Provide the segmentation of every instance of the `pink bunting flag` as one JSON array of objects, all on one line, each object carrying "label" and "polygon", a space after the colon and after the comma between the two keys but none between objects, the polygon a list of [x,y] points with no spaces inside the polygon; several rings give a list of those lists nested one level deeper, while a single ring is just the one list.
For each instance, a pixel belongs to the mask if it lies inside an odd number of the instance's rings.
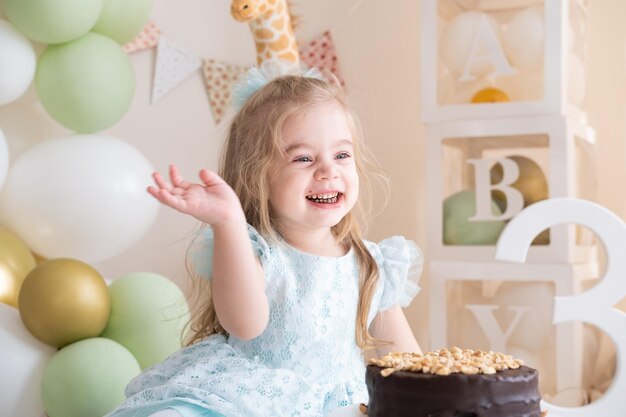
[{"label": "pink bunting flag", "polygon": [[228,64],[211,59],[204,59],[203,73],[210,106],[215,123],[219,124],[230,106],[232,98],[232,87],[238,80],[240,76],[246,72],[249,67]]},{"label": "pink bunting flag", "polygon": [[343,86],[345,82],[341,73],[336,50],[330,31],[325,31],[322,35],[308,43],[309,44],[300,47],[300,55],[301,59],[307,66],[312,67],[323,68],[334,74],[340,81]]},{"label": "pink bunting flag", "polygon": [[155,47],[158,43],[161,32],[154,22],[148,22],[140,34],[135,37],[132,41],[128,43],[123,46],[123,50],[128,54],[129,54],[150,48]]}]

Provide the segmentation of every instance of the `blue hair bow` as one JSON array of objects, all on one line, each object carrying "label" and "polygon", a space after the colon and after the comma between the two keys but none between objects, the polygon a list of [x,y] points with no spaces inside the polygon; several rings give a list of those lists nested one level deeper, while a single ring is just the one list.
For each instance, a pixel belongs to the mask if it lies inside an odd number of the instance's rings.
[{"label": "blue hair bow", "polygon": [[233,104],[236,110],[239,110],[248,100],[253,94],[267,84],[272,80],[281,76],[290,75],[296,75],[309,78],[316,78],[321,80],[325,79],[318,69],[314,68],[307,68],[303,67],[294,69],[295,68],[271,63],[263,63],[260,67],[254,66],[249,69],[241,78],[233,88],[232,95]]}]

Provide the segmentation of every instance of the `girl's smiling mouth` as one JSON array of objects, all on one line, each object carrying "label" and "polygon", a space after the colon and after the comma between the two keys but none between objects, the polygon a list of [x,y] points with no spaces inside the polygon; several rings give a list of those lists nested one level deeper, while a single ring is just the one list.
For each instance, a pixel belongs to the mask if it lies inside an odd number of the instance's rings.
[{"label": "girl's smiling mouth", "polygon": [[335,191],[333,192],[314,193],[306,196],[305,198],[313,203],[326,205],[330,204],[334,204],[340,202],[343,198],[344,194],[340,192]]}]

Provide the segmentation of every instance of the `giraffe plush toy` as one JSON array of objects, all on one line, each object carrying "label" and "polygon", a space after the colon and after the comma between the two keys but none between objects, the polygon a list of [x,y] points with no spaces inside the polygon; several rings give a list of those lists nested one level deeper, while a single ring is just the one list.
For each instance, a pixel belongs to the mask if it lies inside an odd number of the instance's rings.
[{"label": "giraffe plush toy", "polygon": [[299,66],[299,57],[298,46],[294,34],[292,24],[292,17],[289,12],[288,0],[232,0],[231,7],[231,14],[238,21],[248,23],[255,41],[258,65],[268,62],[272,62],[287,66]]}]

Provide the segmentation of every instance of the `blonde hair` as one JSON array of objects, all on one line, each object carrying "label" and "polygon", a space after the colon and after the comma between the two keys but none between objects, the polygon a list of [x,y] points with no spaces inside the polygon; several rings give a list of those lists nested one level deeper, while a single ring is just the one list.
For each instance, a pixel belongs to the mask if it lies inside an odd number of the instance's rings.
[{"label": "blonde hair", "polygon": [[[327,80],[298,76],[282,76],[274,79],[252,95],[235,116],[232,122],[221,157],[219,174],[234,190],[239,198],[247,220],[262,236],[271,241],[276,241],[280,232],[273,221],[269,197],[270,174],[273,159],[284,152],[281,138],[283,127],[289,118],[315,106],[334,100],[344,109],[349,126],[352,132],[355,164],[360,180],[361,193],[369,198],[359,198],[354,209],[332,228],[338,242],[346,248],[353,248],[359,265],[359,298],[355,334],[357,344],[364,350],[376,347],[381,341],[371,337],[367,327],[367,320],[371,301],[376,289],[379,275],[378,266],[362,240],[362,233],[359,220],[364,220],[371,213],[372,191],[376,182],[387,193],[387,179],[364,144],[362,132],[357,120],[349,108],[343,89],[337,79],[326,73]],[[211,298],[203,291],[194,291],[198,305],[190,324],[191,334],[185,345],[192,345],[209,335],[217,333],[227,334],[219,322]],[[208,287],[207,280],[199,279],[199,286]]]}]

